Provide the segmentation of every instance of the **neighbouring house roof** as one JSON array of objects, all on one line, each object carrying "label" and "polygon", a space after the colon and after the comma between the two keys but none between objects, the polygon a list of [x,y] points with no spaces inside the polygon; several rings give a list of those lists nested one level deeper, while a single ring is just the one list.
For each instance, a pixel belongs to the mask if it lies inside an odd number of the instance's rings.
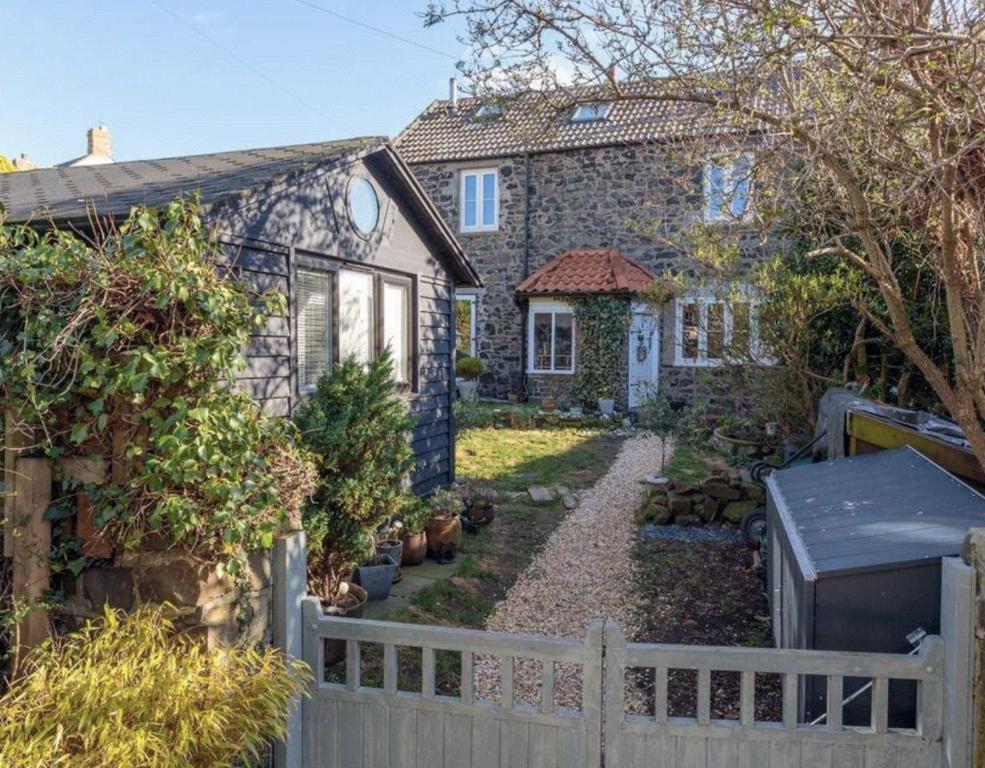
[{"label": "neighbouring house roof", "polygon": [[199,194],[205,207],[249,197],[269,189],[292,184],[303,174],[318,168],[343,164],[380,151],[390,160],[390,167],[408,195],[427,219],[452,259],[460,284],[477,285],[482,283],[454,235],[435,208],[408,167],[385,137],[360,137],[335,141],[157,159],[119,162],[103,165],[40,169],[0,175],[0,200],[9,222],[43,222],[47,220],[86,223],[91,216],[123,217],[135,206],[163,207],[180,195]]},{"label": "neighbouring house roof", "polygon": [[616,249],[580,249],[564,252],[535,271],[518,285],[516,294],[526,296],[586,294],[631,294],[643,291],[654,281],[655,276],[649,269],[622,255]]},{"label": "neighbouring house roof", "polygon": [[[620,98],[614,99],[610,88],[599,86],[577,88],[558,97],[530,91],[501,102],[501,115],[481,118],[475,114],[484,103],[477,99],[460,99],[455,110],[446,99],[435,101],[396,137],[395,144],[408,163],[418,163],[487,158],[600,146],[636,144],[679,137],[714,133],[725,128],[710,119],[710,111],[693,103],[647,99],[647,85],[625,83],[620,86]],[[576,122],[572,120],[574,106],[579,103],[603,103],[611,100],[613,105],[604,119]]]}]

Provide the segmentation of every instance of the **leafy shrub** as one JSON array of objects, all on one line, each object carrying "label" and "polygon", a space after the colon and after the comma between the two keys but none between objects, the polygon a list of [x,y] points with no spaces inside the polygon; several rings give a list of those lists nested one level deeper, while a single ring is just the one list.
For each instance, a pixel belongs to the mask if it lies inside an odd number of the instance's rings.
[{"label": "leafy shrub", "polygon": [[479,358],[467,355],[459,355],[457,359],[457,365],[456,367],[457,375],[467,380],[474,380],[479,378],[484,372],[485,368],[483,363]]},{"label": "leafy shrub", "polygon": [[[235,570],[246,551],[270,544],[277,528],[299,513],[299,500],[311,490],[312,470],[293,446],[291,425],[267,418],[250,398],[225,386],[243,366],[242,351],[251,333],[270,314],[283,313],[284,298],[276,293],[252,297],[244,286],[223,277],[217,269],[218,245],[207,233],[194,204],[176,200],[163,214],[137,207],[120,227],[90,241],[68,231],[0,226],[0,407],[15,409],[23,421],[35,426],[48,456],[104,454],[126,468],[126,480],[91,490],[98,524],[110,526],[111,536],[128,547],[138,545],[148,531],[163,532],[172,542],[195,547],[197,554],[225,563]],[[126,448],[113,455],[114,440]]]},{"label": "leafy shrub", "polygon": [[335,596],[339,582],[372,550],[372,535],[375,529],[399,513],[408,500],[406,479],[415,461],[406,434],[414,426],[405,403],[395,395],[390,354],[386,351],[367,367],[350,357],[321,377],[312,398],[297,409],[293,418],[305,446],[320,457],[318,469],[319,484],[304,514],[304,525],[308,535],[309,571],[313,589],[326,600]]},{"label": "leafy shrub", "polygon": [[125,617],[107,609],[102,622],[92,622],[79,632],[48,642],[28,656],[25,673],[0,700],[0,764],[8,768],[35,768],[39,766],[72,766],[78,768],[185,768],[189,766],[232,766],[242,760],[256,759],[267,741],[285,733],[285,715],[291,698],[305,690],[310,673],[302,662],[285,663],[283,656],[273,649],[255,650],[240,647],[214,652],[175,631],[161,609],[145,608]]},{"label": "leafy shrub", "polygon": [[422,533],[425,529],[427,523],[431,516],[431,511],[428,505],[421,499],[415,497],[408,500],[404,506],[400,514],[400,521],[402,524],[402,535],[416,535]]}]

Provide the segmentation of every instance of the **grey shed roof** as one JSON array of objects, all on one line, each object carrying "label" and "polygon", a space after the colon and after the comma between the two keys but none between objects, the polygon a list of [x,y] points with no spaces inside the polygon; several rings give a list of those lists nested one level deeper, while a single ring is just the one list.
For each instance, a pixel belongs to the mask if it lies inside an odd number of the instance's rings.
[{"label": "grey shed roof", "polygon": [[768,489],[807,578],[895,567],[958,554],[968,528],[985,524],[985,498],[912,448],[904,448],[798,466],[773,473],[768,479]]},{"label": "grey shed roof", "polygon": [[125,215],[134,205],[163,206],[180,194],[200,193],[206,204],[287,179],[322,164],[337,162],[386,145],[387,139],[380,137],[360,137],[336,141],[258,149],[252,149],[149,160],[127,161],[95,166],[38,169],[0,175],[0,200],[6,208],[8,220],[16,222],[39,218],[80,219],[87,217],[91,205],[101,216]]}]

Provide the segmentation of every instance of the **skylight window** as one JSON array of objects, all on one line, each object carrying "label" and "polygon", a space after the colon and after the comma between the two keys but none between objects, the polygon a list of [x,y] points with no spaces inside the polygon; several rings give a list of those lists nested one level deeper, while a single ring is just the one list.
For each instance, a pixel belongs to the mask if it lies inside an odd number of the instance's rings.
[{"label": "skylight window", "polygon": [[482,120],[488,120],[497,118],[501,116],[503,112],[502,107],[497,104],[482,104],[475,112],[473,116],[475,119]]},{"label": "skylight window", "polygon": [[588,122],[604,120],[607,118],[612,106],[612,102],[599,102],[595,103],[580,104],[576,107],[571,118],[573,122]]}]

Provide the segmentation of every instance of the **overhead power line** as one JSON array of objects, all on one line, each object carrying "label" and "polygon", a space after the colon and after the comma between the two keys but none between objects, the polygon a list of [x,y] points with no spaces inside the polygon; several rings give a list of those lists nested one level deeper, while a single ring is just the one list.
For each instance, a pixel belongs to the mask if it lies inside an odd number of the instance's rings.
[{"label": "overhead power line", "polygon": [[351,24],[374,32],[389,38],[431,53],[453,60],[458,61],[460,57],[387,31],[369,24],[347,16],[307,0],[294,0],[296,2]]},{"label": "overhead power line", "polygon": [[208,43],[215,47],[265,81],[277,90],[290,97],[302,106],[318,115],[342,131],[342,126],[330,117],[326,112],[309,102],[296,92],[283,85],[247,59],[243,57],[236,52],[179,15],[158,0],[150,0],[157,8],[181,24],[189,28]]}]

